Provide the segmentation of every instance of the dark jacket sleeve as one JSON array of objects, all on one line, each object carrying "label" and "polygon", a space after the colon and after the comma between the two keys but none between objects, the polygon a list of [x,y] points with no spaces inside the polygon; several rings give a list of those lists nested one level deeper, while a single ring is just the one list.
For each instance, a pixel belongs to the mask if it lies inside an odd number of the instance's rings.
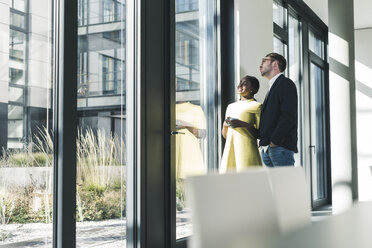
[{"label": "dark jacket sleeve", "polygon": [[277,126],[275,128],[273,134],[272,132],[271,141],[275,144],[280,145],[284,143],[285,138],[291,130],[297,128],[297,113],[298,109],[297,102],[297,92],[295,84],[288,79],[284,81],[279,89],[280,91],[279,96],[280,114]]}]

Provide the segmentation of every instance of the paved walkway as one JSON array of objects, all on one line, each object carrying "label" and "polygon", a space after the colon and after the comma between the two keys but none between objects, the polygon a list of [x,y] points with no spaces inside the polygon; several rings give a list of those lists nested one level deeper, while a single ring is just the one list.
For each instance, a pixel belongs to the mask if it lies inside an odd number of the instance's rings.
[{"label": "paved walkway", "polygon": [[[122,220],[115,220],[83,222],[77,222],[77,247],[82,248],[89,248],[93,247],[106,248],[126,248],[126,219]],[[9,233],[9,236],[4,241],[0,241],[0,248],[52,248],[52,224],[33,223],[31,224],[16,224],[0,225],[0,234]],[[182,211],[177,214],[177,238],[189,236],[191,233],[190,214],[186,211]]]},{"label": "paved walkway", "polygon": [[[81,222],[77,223],[77,247],[86,248],[94,247],[107,248],[126,248],[126,220],[107,220],[109,221],[89,222]],[[0,241],[0,248],[14,248],[18,247],[27,248],[41,248],[52,247],[52,224],[45,224],[35,223],[33,224],[9,224],[1,227],[0,229],[2,233],[7,232],[10,236],[3,241]]]}]

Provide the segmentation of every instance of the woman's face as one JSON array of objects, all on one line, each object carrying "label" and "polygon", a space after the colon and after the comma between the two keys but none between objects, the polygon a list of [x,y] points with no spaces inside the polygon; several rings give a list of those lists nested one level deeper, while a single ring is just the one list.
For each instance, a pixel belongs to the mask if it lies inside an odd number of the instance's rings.
[{"label": "woman's face", "polygon": [[250,82],[245,79],[242,79],[237,87],[237,92],[240,96],[245,97],[250,97],[254,94],[251,93],[255,90],[252,87]]}]

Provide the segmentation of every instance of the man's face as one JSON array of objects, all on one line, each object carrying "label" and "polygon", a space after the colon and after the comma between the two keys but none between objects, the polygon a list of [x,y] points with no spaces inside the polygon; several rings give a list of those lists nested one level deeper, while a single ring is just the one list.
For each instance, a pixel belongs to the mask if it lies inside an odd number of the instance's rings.
[{"label": "man's face", "polygon": [[272,70],[272,59],[269,57],[265,57],[264,59],[263,57],[261,64],[259,68],[261,73],[261,76],[265,76],[270,74]]}]

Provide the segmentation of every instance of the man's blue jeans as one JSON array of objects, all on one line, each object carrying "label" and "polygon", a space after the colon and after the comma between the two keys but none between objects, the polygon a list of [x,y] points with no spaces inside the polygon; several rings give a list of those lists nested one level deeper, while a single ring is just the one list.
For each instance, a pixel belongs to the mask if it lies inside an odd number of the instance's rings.
[{"label": "man's blue jeans", "polygon": [[294,160],[294,152],[283,147],[278,146],[276,147],[268,147],[267,151],[266,152],[262,149],[261,153],[262,155],[262,159],[265,165],[269,167],[284,166],[293,166],[295,161]]}]

